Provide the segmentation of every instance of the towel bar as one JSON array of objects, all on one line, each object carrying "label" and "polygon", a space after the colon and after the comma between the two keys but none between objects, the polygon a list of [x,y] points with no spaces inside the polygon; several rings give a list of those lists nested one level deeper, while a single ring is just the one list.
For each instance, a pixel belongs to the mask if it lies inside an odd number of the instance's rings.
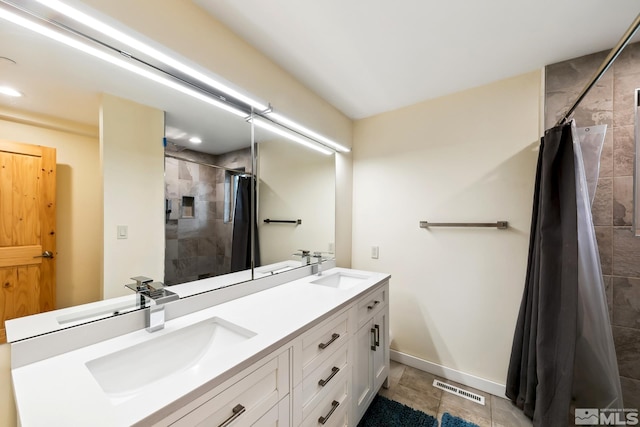
[{"label": "towel bar", "polygon": [[423,221],[420,221],[420,228],[439,227],[491,227],[499,229],[508,229],[508,221],[498,221],[494,223],[439,223]]},{"label": "towel bar", "polygon": [[299,225],[303,222],[302,221],[301,219],[293,220],[278,220],[268,219],[268,218],[264,220],[264,223],[268,223],[266,224],[273,223],[289,223]]}]

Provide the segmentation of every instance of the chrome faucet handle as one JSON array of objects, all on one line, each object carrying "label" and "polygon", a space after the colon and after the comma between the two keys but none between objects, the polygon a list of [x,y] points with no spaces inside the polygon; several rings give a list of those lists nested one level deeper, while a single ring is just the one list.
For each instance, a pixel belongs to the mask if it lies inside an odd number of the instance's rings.
[{"label": "chrome faucet handle", "polygon": [[308,250],[298,249],[299,252],[292,254],[295,256],[307,257],[310,256],[311,252],[312,251]]},{"label": "chrome faucet handle", "polygon": [[136,276],[130,278],[136,282],[136,289],[139,290],[145,290],[147,289],[149,284],[153,282],[153,279],[143,276]]}]

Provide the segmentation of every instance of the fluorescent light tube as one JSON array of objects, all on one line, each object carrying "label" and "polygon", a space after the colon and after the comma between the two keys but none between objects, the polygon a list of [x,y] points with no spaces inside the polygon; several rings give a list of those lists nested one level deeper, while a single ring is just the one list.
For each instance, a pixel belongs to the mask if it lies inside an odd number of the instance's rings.
[{"label": "fluorescent light tube", "polygon": [[10,87],[6,86],[0,86],[0,94],[1,94],[12,97],[21,97],[24,95],[18,91]]},{"label": "fluorescent light tube", "polygon": [[255,109],[261,111],[267,110],[268,106],[212,78],[142,42],[118,30],[89,15],[78,10],[58,0],[36,0],[41,4],[62,14],[88,27],[123,43],[129,47],[135,49],[200,81],[210,86],[251,106]]},{"label": "fluorescent light tube", "polygon": [[308,140],[292,132],[286,130],[282,128],[277,125],[273,124],[266,120],[255,117],[249,120],[259,127],[298,143],[317,151],[323,154],[328,155],[333,154],[330,150],[321,146],[321,145]]},{"label": "fluorescent light tube", "polygon": [[65,35],[15,14],[4,9],[0,9],[0,18],[4,19],[74,48],[151,80],[210,104],[243,118],[247,118],[247,113],[231,106],[218,100],[165,77],[155,74],[144,68],[133,64],[118,57],[110,55],[104,52]]},{"label": "fluorescent light tube", "polygon": [[271,117],[277,122],[284,124],[286,126],[299,131],[310,136],[311,137],[332,147],[339,151],[344,152],[350,152],[349,148],[344,146],[321,135],[310,129],[291,120],[280,114],[273,112],[266,113]]}]

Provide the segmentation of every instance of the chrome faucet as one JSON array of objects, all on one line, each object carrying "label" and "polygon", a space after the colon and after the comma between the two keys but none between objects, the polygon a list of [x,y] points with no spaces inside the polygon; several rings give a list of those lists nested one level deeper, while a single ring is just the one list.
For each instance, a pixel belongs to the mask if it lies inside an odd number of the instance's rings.
[{"label": "chrome faucet", "polygon": [[317,258],[317,273],[316,271],[317,276],[321,276],[322,274],[322,261],[324,260],[323,256],[321,252],[320,252],[317,251],[313,253],[313,257],[316,258]]},{"label": "chrome faucet", "polygon": [[302,258],[302,261],[303,265],[310,265],[311,263],[311,252],[312,251],[299,249],[300,252],[292,254],[294,255],[292,256],[298,256]]},{"label": "chrome faucet", "polygon": [[140,308],[146,308],[147,300],[149,303],[149,309],[146,313],[146,331],[153,332],[164,328],[165,318],[164,304],[173,301],[178,300],[179,296],[175,293],[166,289],[164,285],[160,282],[153,282],[153,279],[142,276],[131,277],[136,283],[124,285],[128,288],[134,291],[139,297],[139,304]]}]

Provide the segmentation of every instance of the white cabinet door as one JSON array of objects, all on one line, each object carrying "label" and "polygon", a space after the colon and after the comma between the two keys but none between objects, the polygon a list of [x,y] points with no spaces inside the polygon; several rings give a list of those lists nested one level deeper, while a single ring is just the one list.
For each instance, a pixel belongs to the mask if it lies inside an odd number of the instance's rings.
[{"label": "white cabinet door", "polygon": [[373,363],[372,350],[375,346],[374,339],[374,332],[372,332],[372,322],[369,322],[360,328],[356,335],[356,342],[355,357],[353,369],[354,387],[354,393],[353,397],[356,410],[356,419],[359,419],[364,413],[369,403],[371,395],[374,389],[372,370],[373,370]]},{"label": "white cabinet door", "polygon": [[374,393],[378,391],[388,376],[389,364],[388,328],[388,307],[386,307],[374,317],[372,326],[375,337],[375,350],[372,351],[372,367],[373,385]]}]

